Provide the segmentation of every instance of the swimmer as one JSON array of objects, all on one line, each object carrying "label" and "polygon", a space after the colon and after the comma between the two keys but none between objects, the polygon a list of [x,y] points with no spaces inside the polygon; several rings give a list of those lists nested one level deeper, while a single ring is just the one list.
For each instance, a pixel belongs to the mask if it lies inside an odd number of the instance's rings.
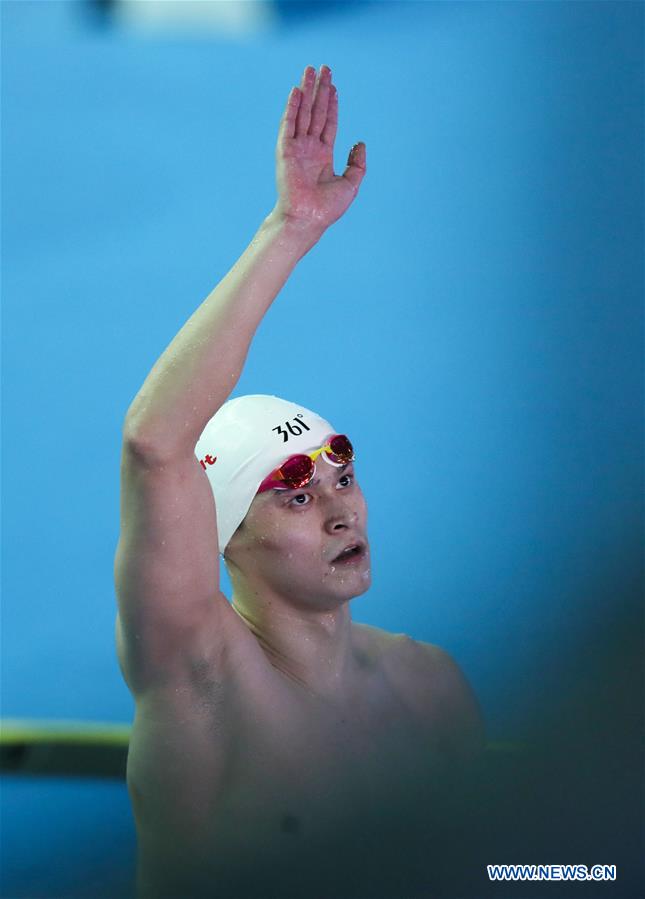
[{"label": "swimmer", "polygon": [[[225,899],[308,897],[412,896],[426,888],[436,833],[433,812],[438,782],[480,754],[485,738],[479,706],[458,664],[441,647],[351,621],[350,600],[368,591],[371,581],[366,501],[359,484],[351,422],[338,428],[293,397],[254,395],[229,399],[240,376],[256,328],[298,262],[355,200],[366,172],[366,144],[353,145],[343,175],[334,174],[333,155],[339,104],[329,67],[308,67],[289,95],[279,127],[276,155],[277,201],[240,259],[182,327],[150,372],[125,416],[122,453],[121,532],[114,563],[117,598],[116,644],[121,669],[136,705],[126,774],[138,838],[137,884],[139,897],[221,896]],[[219,550],[231,576],[232,602],[219,590]]]}]

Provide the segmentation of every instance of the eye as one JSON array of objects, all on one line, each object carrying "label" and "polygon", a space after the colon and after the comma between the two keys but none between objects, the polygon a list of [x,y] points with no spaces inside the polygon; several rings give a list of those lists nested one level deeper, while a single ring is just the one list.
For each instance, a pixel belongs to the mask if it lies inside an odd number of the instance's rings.
[{"label": "eye", "polygon": [[309,504],[311,498],[309,494],[303,494],[305,493],[294,496],[289,502],[288,505],[292,505],[303,506]]},{"label": "eye", "polygon": [[[345,487],[351,486],[354,480],[354,476],[351,474],[343,474],[339,479],[339,485]],[[346,483],[342,483],[344,480]]]}]

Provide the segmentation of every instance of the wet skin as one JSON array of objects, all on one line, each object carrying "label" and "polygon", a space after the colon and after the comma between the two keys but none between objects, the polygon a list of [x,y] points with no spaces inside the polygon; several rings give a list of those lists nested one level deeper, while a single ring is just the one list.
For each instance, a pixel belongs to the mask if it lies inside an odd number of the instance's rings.
[{"label": "wet skin", "polygon": [[[349,600],[365,592],[371,586],[370,555],[367,534],[367,506],[356,476],[354,462],[339,468],[318,460],[314,480],[304,488],[268,491],[256,496],[242,525],[233,536],[225,552],[225,559],[233,587],[233,607],[249,626],[276,667],[302,683],[304,687],[319,695],[336,695],[344,690],[356,672],[352,652],[352,633]],[[343,562],[334,561],[341,551],[351,543],[361,544],[361,553]]]},{"label": "wet skin", "polygon": [[[454,750],[479,751],[482,737],[473,695],[439,648],[351,621],[349,601],[370,587],[367,508],[352,465],[342,469],[318,463],[315,481],[305,489],[258,495],[224,554],[234,588],[233,603],[212,623],[213,643],[225,636],[225,654],[191,659],[189,676],[139,698],[130,746],[127,777],[139,838],[139,897],[215,897],[244,899],[350,896],[397,897],[427,896],[428,859],[438,841],[433,811]],[[353,563],[333,561],[346,545],[363,540],[367,551]]]}]

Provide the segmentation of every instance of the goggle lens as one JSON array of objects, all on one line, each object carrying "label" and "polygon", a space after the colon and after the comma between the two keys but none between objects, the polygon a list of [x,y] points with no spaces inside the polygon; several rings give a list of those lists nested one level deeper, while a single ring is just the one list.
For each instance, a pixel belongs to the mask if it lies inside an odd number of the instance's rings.
[{"label": "goggle lens", "polygon": [[279,470],[282,475],[283,485],[291,488],[304,486],[311,478],[313,474],[315,466],[313,461],[308,455],[296,455],[291,457],[283,464]]},{"label": "goggle lens", "polygon": [[332,452],[326,451],[326,455],[333,461],[340,464],[346,464],[354,459],[354,453],[352,445],[348,438],[344,435],[336,435],[328,442]]}]

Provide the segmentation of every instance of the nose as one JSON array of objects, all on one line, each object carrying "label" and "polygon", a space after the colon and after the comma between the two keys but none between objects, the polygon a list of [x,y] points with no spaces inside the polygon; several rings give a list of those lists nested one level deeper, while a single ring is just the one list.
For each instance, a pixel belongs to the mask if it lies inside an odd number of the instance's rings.
[{"label": "nose", "polygon": [[330,509],[329,513],[325,520],[325,528],[328,533],[332,534],[351,529],[355,526],[358,520],[358,514],[356,510],[340,503],[336,503],[333,509]]}]

